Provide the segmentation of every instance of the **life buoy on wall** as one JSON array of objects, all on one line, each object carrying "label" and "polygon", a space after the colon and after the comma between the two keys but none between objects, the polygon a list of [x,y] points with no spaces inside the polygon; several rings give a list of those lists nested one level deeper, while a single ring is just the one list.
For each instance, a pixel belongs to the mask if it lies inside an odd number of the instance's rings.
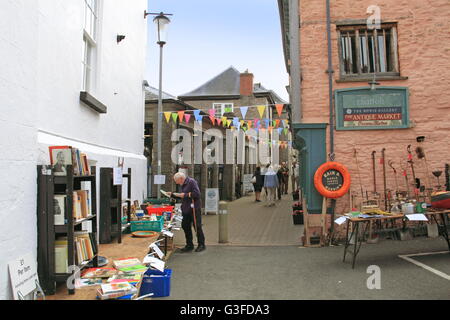
[{"label": "life buoy on wall", "polygon": [[347,168],[343,165],[337,162],[326,162],[318,168],[314,176],[314,183],[315,187],[319,193],[323,196],[327,198],[336,199],[341,197],[345,195],[348,191],[351,183],[350,174]]}]

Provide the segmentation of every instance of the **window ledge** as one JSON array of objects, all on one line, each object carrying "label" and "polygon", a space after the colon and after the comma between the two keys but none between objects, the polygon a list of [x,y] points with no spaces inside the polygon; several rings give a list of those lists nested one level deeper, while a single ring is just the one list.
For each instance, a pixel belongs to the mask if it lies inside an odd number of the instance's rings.
[{"label": "window ledge", "polygon": [[101,114],[106,114],[107,112],[107,107],[87,92],[81,90],[80,95],[80,101],[81,101],[89,107],[93,109],[95,111]]},{"label": "window ledge", "polygon": [[[370,76],[341,76],[339,80],[338,78],[336,81],[337,83],[356,82],[365,82],[372,81],[373,79],[373,75],[368,75]],[[381,80],[387,81],[390,80],[408,80],[408,77],[401,76],[397,75],[377,75],[375,79],[376,81]]]}]

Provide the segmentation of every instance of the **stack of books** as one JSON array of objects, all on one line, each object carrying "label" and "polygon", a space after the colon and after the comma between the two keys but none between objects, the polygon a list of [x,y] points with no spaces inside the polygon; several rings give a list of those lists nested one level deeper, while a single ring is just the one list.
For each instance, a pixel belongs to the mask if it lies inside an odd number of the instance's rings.
[{"label": "stack of books", "polygon": [[138,291],[136,287],[127,282],[123,282],[119,283],[112,283],[102,284],[100,289],[97,290],[97,298],[102,300],[115,299],[120,298],[126,296],[131,296],[137,293],[137,291]]},{"label": "stack of books", "polygon": [[80,150],[76,148],[69,146],[50,146],[49,149],[51,165],[53,165],[55,169],[55,175],[64,176],[67,174],[65,170],[64,166],[71,165],[73,166],[73,174],[76,176],[87,176],[91,175],[91,172],[87,156],[85,153],[80,152]]},{"label": "stack of books", "polygon": [[120,259],[113,261],[113,266],[117,269],[123,272],[131,274],[142,274],[146,272],[148,268],[144,265],[143,265],[139,259],[135,258],[123,258],[125,259]]},{"label": "stack of books", "polygon": [[84,279],[98,278],[102,278],[105,279],[110,278],[118,274],[117,270],[113,268],[90,268],[82,271],[81,277]]},{"label": "stack of books", "polygon": [[55,240],[55,273],[59,273],[64,274],[69,272],[68,269],[68,244],[67,237],[62,237]]}]

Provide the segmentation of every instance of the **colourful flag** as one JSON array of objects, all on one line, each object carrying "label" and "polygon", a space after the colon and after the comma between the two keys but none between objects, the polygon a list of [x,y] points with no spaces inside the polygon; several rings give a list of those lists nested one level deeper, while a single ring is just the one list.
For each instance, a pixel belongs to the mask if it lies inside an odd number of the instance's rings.
[{"label": "colourful flag", "polygon": [[245,107],[241,107],[240,109],[242,117],[242,119],[245,119],[246,113],[247,115],[248,107],[244,106]]},{"label": "colourful flag", "polygon": [[279,116],[280,117],[281,117],[284,106],[284,104],[276,104],[276,109]]},{"label": "colourful flag", "polygon": [[257,107],[260,117],[261,118],[263,118],[266,108],[266,106],[262,105]]},{"label": "colourful flag", "polygon": [[210,117],[215,117],[215,109],[210,109],[209,112]]},{"label": "colourful flag", "polygon": [[172,113],[172,118],[175,124],[176,122],[177,124],[178,114],[178,113]]},{"label": "colourful flag", "polygon": [[276,120],[275,121],[275,127],[279,127],[280,123],[280,120],[278,119]]},{"label": "colourful flag", "polygon": [[200,121],[199,120],[201,121],[200,114],[201,111],[199,110],[194,110],[194,116],[196,121]]},{"label": "colourful flag", "polygon": [[209,116],[209,117],[211,121],[212,125],[215,125],[215,117],[213,116]]},{"label": "colourful flag", "polygon": [[186,123],[189,123],[191,116],[190,114],[185,114],[185,119]]},{"label": "colourful flag", "polygon": [[182,122],[184,118],[185,112],[186,111],[179,111],[178,113],[178,117],[180,120],[180,122]]},{"label": "colourful flag", "polygon": [[171,112],[164,112],[164,115],[166,119],[167,123],[169,123],[171,115]]}]

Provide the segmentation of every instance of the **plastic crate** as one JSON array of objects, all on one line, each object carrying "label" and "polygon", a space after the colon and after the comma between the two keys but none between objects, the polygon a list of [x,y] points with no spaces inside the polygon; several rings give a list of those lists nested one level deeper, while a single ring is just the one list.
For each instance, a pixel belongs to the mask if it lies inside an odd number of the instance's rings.
[{"label": "plastic crate", "polygon": [[173,206],[163,206],[159,207],[149,206],[147,208],[147,214],[150,215],[155,214],[159,216],[162,216],[164,212],[171,212],[175,209],[174,208]]},{"label": "plastic crate", "polygon": [[157,221],[131,221],[131,232],[140,231],[152,231],[161,232],[163,228],[164,224],[164,217],[160,216],[158,218],[157,216]]},{"label": "plastic crate", "polygon": [[168,198],[156,199],[148,198],[143,202],[153,205],[157,205],[170,204],[171,202],[172,201]]},{"label": "plastic crate", "polygon": [[147,295],[148,294],[153,293],[153,297],[166,297],[170,296],[170,287],[172,271],[171,269],[167,269],[162,272],[156,270],[148,269],[143,276],[139,294],[139,296]]}]

